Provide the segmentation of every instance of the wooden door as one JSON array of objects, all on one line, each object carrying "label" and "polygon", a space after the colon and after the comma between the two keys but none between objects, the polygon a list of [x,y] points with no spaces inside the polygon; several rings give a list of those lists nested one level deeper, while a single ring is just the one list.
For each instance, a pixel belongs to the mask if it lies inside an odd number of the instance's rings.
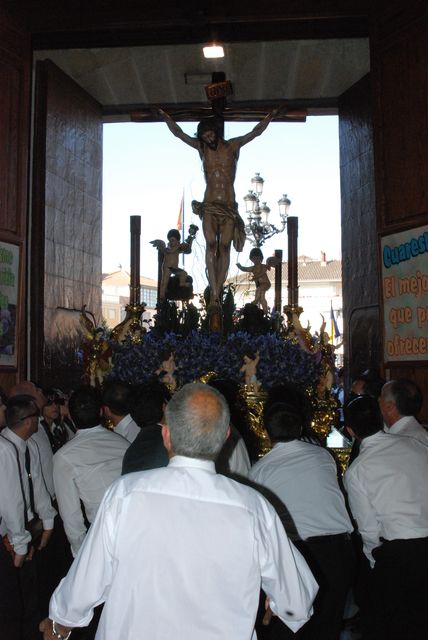
[{"label": "wooden door", "polygon": [[100,321],[101,311],[102,177],[102,112],[99,104],[49,60],[36,63],[35,136],[33,166],[32,247],[31,349],[32,377],[45,385],[73,387],[80,382],[80,368],[76,351],[79,346],[78,319],[78,311],[84,304]]}]

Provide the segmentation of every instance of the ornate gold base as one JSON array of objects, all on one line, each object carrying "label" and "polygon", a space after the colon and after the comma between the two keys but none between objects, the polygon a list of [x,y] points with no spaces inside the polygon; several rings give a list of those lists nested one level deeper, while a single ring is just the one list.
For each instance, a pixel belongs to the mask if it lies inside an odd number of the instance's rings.
[{"label": "ornate gold base", "polygon": [[263,415],[264,405],[267,398],[267,393],[262,391],[257,392],[249,391],[245,385],[241,390],[242,395],[246,402],[248,411],[249,425],[250,429],[254,432],[258,439],[259,443],[259,457],[261,457],[271,450],[272,446],[268,435],[264,427],[263,420]]},{"label": "ornate gold base", "polygon": [[112,330],[111,335],[112,339],[118,342],[123,342],[129,336],[133,344],[139,344],[142,340],[146,332],[146,328],[142,326],[141,317],[145,309],[145,304],[130,304],[126,306],[126,314],[125,319]]},{"label": "ornate gold base", "polygon": [[303,307],[296,305],[285,305],[283,308],[283,312],[286,316],[287,318],[287,322],[289,329],[293,322],[293,315],[297,315],[298,319],[303,311]]},{"label": "ornate gold base", "polygon": [[339,465],[342,475],[347,471],[351,451],[351,447],[328,447],[329,451],[331,451],[336,460]]}]

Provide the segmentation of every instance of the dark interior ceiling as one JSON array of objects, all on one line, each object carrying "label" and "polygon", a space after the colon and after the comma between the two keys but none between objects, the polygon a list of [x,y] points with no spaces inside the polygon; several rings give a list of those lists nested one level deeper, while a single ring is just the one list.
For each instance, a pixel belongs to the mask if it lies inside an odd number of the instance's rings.
[{"label": "dark interior ceiling", "polygon": [[332,112],[337,104],[337,98],[369,71],[368,43],[366,39],[280,41],[237,43],[225,43],[225,58],[217,61],[205,60],[202,55],[202,44],[197,44],[91,49],[45,50],[36,52],[36,59],[50,58],[103,106],[106,119],[115,121],[129,118],[130,111],[139,111],[143,120],[153,117],[150,105],[163,105],[181,119],[191,119],[192,113],[200,118],[200,110],[207,102],[204,86],[210,83],[212,71],[223,71],[232,83],[233,95],[228,98],[228,116],[240,119],[262,115],[268,109],[285,101],[291,111],[290,117],[308,109],[310,113]]},{"label": "dark interior ceiling", "polygon": [[[50,58],[102,105],[107,121],[127,120],[131,111],[139,111],[141,120],[155,120],[151,106],[161,104],[179,120],[198,119],[208,108],[204,87],[213,72],[224,72],[233,85],[233,95],[228,98],[226,119],[258,119],[273,106],[285,102],[290,109],[283,119],[300,117],[305,113],[334,113],[339,96],[369,71],[368,17],[366,0],[354,0],[277,0],[267,3],[220,0],[216,3],[188,1],[184,7],[168,0],[156,5],[126,0],[115,2],[104,0],[58,2],[51,0],[7,0],[6,4],[26,22],[31,32],[36,60]],[[218,61],[206,61],[202,55],[202,45],[215,39],[225,46],[225,59]]]}]

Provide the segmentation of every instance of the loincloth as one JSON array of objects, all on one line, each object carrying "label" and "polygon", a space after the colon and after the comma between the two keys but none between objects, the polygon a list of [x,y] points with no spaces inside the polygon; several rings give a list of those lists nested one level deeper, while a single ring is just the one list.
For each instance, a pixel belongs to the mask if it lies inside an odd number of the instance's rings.
[{"label": "loincloth", "polygon": [[217,202],[200,202],[193,200],[192,203],[192,211],[203,220],[204,215],[212,216],[217,221],[219,225],[223,224],[226,220],[232,220],[234,224],[233,246],[237,252],[241,252],[244,246],[246,238],[244,222],[238,212],[238,206],[236,203],[232,206],[227,205]]}]

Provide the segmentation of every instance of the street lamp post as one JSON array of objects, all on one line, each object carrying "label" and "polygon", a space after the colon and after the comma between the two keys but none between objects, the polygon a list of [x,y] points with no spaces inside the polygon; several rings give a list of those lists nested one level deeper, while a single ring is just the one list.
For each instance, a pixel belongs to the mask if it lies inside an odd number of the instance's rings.
[{"label": "street lamp post", "polygon": [[[253,246],[260,248],[266,240],[279,233],[283,232],[287,225],[288,243],[288,303],[284,308],[290,324],[292,313],[300,314],[302,310],[298,303],[298,255],[297,251],[298,225],[298,217],[288,217],[291,201],[285,193],[278,202],[281,225],[280,229],[268,221],[270,209],[264,201],[260,207],[260,198],[263,192],[264,179],[257,172],[251,181],[251,188],[244,198],[248,222],[245,226],[246,236]],[[282,278],[280,264],[275,273],[275,308],[278,312],[281,307],[281,286]],[[282,264],[282,252],[275,252],[281,257],[280,261]]]},{"label": "street lamp post", "polygon": [[288,212],[291,202],[285,194],[278,202],[281,227],[279,228],[269,222],[270,209],[265,201],[260,207],[260,200],[263,190],[264,180],[258,172],[251,180],[251,188],[248,193],[244,198],[248,222],[245,226],[245,232],[248,239],[253,246],[260,248],[264,243],[268,239],[275,235],[284,231],[287,223]]}]

